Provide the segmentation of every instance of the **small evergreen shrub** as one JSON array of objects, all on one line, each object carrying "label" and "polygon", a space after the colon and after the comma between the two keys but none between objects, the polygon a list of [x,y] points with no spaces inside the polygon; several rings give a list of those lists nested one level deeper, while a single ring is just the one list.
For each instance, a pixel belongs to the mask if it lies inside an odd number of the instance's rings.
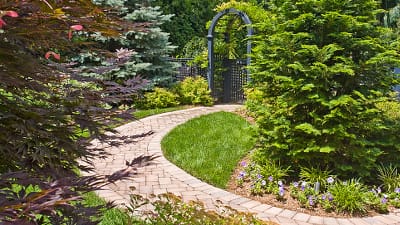
[{"label": "small evergreen shrub", "polygon": [[178,96],[172,92],[167,90],[163,88],[155,88],[153,92],[149,92],[144,95],[145,96],[144,103],[144,108],[149,108],[147,109],[154,108],[164,108],[171,107],[179,105]]},{"label": "small evergreen shrub", "polygon": [[209,106],[213,105],[213,99],[211,95],[211,91],[209,90],[207,81],[203,78],[199,76],[195,77],[189,77],[185,78],[182,82],[178,84],[177,89],[177,91],[180,97],[180,102],[183,104],[198,105],[202,105]]},{"label": "small evergreen shrub", "polygon": [[293,165],[294,172],[303,167],[318,162],[320,166],[331,170],[340,177],[347,179],[358,177],[367,181],[373,181],[377,162],[398,164],[400,157],[399,123],[392,119],[375,105],[389,97],[393,86],[399,82],[399,78],[393,72],[391,68],[397,66],[399,57],[395,37],[391,31],[378,25],[377,20],[377,2],[372,0],[352,1],[333,1],[283,0],[272,1],[270,9],[273,16],[258,26],[269,26],[273,30],[259,32],[253,37],[256,41],[251,65],[252,77],[247,94],[250,98],[247,107],[256,117],[260,147],[262,152],[261,157],[278,160],[284,165]]}]

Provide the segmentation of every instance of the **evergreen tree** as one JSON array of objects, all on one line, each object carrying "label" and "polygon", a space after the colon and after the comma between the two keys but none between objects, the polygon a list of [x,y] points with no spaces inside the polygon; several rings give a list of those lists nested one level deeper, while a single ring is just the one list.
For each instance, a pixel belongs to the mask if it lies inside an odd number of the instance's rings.
[{"label": "evergreen tree", "polygon": [[273,27],[273,32],[261,32],[255,37],[256,47],[254,51],[252,71],[252,82],[248,97],[250,109],[256,112],[262,146],[259,156],[263,158],[268,157],[287,165],[302,166],[319,165],[323,168],[329,167],[344,177],[358,176],[367,177],[377,162],[398,164],[400,146],[398,122],[388,120],[376,106],[377,102],[388,96],[392,87],[398,80],[393,73],[392,69],[398,62],[399,57],[391,30],[379,26],[377,19],[378,6],[375,0],[358,0],[354,1],[340,0],[271,0],[270,8],[274,16],[270,20],[258,25]]},{"label": "evergreen tree", "polygon": [[133,0],[96,0],[95,3],[115,7],[118,14],[127,22],[131,24],[135,24],[140,27],[126,32],[118,38],[111,38],[97,37],[97,39],[102,41],[107,48],[122,49],[126,52],[130,51],[131,59],[122,66],[114,69],[111,73],[107,74],[109,79],[118,80],[124,80],[139,75],[149,81],[148,89],[154,86],[169,86],[173,80],[173,75],[176,65],[168,60],[169,56],[175,48],[168,40],[169,34],[161,30],[160,26],[171,19],[172,15],[163,15],[159,7],[155,7],[151,6],[152,0],[143,1]]},{"label": "evergreen tree", "polygon": [[150,4],[153,0],[148,0],[146,1],[131,1],[127,2],[128,8],[128,12],[124,19],[136,23],[142,23],[146,24],[145,29],[141,31],[134,30],[126,33],[125,34],[121,41],[124,47],[131,49],[135,49],[137,53],[136,57],[138,62],[145,63],[151,63],[151,65],[140,72],[140,75],[151,80],[151,85],[164,86],[170,85],[172,81],[172,76],[175,70],[175,65],[167,60],[168,56],[171,54],[175,47],[169,42],[169,34],[161,30],[160,26],[171,19],[172,15],[163,15],[158,6],[154,7]]},{"label": "evergreen tree", "polygon": [[212,19],[216,13],[212,10],[216,5],[223,2],[222,0],[155,0],[155,5],[160,6],[164,13],[174,14],[173,18],[162,26],[163,29],[171,34],[171,42],[178,47],[174,53],[176,55],[186,55],[183,51],[184,47],[189,43],[196,42],[201,38],[205,39],[207,34],[206,23]]}]

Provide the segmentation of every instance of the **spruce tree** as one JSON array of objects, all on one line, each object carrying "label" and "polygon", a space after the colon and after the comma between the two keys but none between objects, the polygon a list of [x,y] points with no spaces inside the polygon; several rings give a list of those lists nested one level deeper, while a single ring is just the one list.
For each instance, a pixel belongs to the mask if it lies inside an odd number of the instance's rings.
[{"label": "spruce tree", "polygon": [[378,162],[398,164],[400,146],[398,122],[391,121],[376,107],[376,103],[385,99],[398,79],[393,73],[393,67],[398,64],[399,56],[391,30],[379,26],[377,19],[378,3],[373,0],[277,0],[269,2],[273,15],[270,20],[258,25],[272,27],[272,32],[261,32],[254,38],[257,46],[254,50],[252,72],[252,83],[248,92],[249,109],[256,112],[262,146],[259,157],[280,160],[281,164],[291,165],[295,168],[302,166],[319,166],[332,169],[341,177],[350,177],[354,176],[367,177]]},{"label": "spruce tree", "polygon": [[131,52],[131,59],[122,66],[113,70],[111,73],[106,76],[108,79],[119,80],[125,80],[137,76],[147,79],[149,82],[148,88],[155,86],[167,86],[171,84],[176,65],[168,60],[169,55],[173,52],[174,48],[169,41],[169,34],[161,30],[160,26],[171,19],[172,15],[163,15],[159,7],[151,5],[152,0],[141,1],[135,0],[95,0],[95,3],[114,7],[116,12],[129,24],[136,24],[135,28],[125,33],[118,38],[111,38],[97,37],[97,39],[102,41],[107,48],[124,49]]},{"label": "spruce tree", "polygon": [[169,34],[161,30],[160,26],[171,19],[172,15],[163,15],[162,12],[158,6],[151,6],[152,0],[148,0],[144,1],[127,1],[128,14],[123,19],[136,23],[140,23],[144,24],[144,29],[139,31],[135,30],[125,33],[124,37],[121,39],[121,43],[126,47],[130,49],[134,49],[137,53],[136,58],[137,61],[143,63],[151,63],[151,65],[140,72],[140,74],[145,78],[150,79],[151,85],[164,86],[170,85],[172,81],[175,65],[167,59],[174,49],[175,48],[169,41]]}]

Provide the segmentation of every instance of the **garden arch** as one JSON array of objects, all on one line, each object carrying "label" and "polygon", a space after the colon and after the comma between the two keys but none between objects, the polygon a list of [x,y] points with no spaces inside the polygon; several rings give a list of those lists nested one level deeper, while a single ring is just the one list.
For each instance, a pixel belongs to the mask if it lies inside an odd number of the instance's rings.
[{"label": "garden arch", "polygon": [[[215,61],[214,50],[214,34],[215,28],[220,18],[228,14],[233,14],[239,16],[242,20],[247,26],[247,44],[245,66],[249,66],[251,60],[250,56],[251,50],[251,40],[249,39],[253,34],[253,29],[251,25],[251,21],[247,14],[243,12],[233,8],[229,8],[222,11],[217,14],[212,20],[208,33],[207,37],[208,43],[208,71],[207,75],[209,88],[215,97],[214,78]],[[242,88],[245,83],[249,80],[249,69],[244,69],[243,71],[244,66],[239,59],[235,61],[237,62],[229,64],[235,68],[230,68],[228,73],[225,73],[224,78],[223,76],[224,81],[223,102],[242,101],[244,100],[244,97]],[[244,70],[245,76],[245,80],[234,79],[241,75]],[[240,92],[240,94],[232,95],[232,91],[236,93]],[[226,37],[225,41],[229,41],[229,37]],[[240,81],[238,86],[238,82],[234,83],[233,82]],[[233,25],[230,22],[229,25]],[[237,90],[232,90],[234,88]]]}]

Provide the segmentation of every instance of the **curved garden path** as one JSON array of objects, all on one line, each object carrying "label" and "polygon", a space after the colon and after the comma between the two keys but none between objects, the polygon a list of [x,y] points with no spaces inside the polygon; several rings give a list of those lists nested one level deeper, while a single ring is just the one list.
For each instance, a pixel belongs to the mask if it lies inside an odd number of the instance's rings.
[{"label": "curved garden path", "polygon": [[133,135],[151,131],[155,133],[145,137],[139,138],[136,142],[117,147],[104,146],[110,154],[108,158],[95,160],[95,173],[100,174],[110,174],[118,170],[126,168],[125,164],[125,160],[129,161],[138,156],[143,155],[157,155],[162,156],[155,160],[153,165],[148,166],[138,169],[138,173],[130,180],[119,181],[98,192],[99,195],[107,200],[113,201],[118,204],[128,204],[130,194],[139,194],[146,197],[163,193],[170,192],[182,197],[185,201],[196,200],[203,202],[206,208],[214,209],[214,203],[220,202],[240,211],[244,211],[254,213],[261,219],[269,221],[273,221],[283,225],[321,224],[334,225],[359,225],[371,224],[375,225],[386,224],[400,224],[400,211],[386,215],[362,218],[335,218],[315,216],[275,207],[246,198],[209,185],[190,175],[171,163],[163,157],[160,143],[163,137],[171,130],[178,125],[198,116],[219,111],[233,111],[241,106],[236,105],[217,105],[213,107],[199,107],[178,111],[161,114],[145,118],[122,126],[116,129],[123,135]]}]

